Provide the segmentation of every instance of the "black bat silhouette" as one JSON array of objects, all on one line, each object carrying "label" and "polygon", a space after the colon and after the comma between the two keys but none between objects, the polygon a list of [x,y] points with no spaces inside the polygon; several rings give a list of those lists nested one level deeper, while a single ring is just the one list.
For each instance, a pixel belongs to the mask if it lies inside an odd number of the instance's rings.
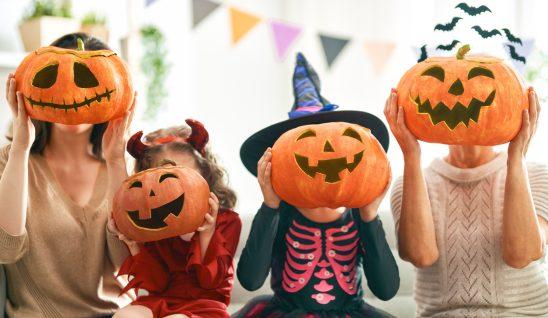
[{"label": "black bat silhouette", "polygon": [[438,44],[437,49],[442,50],[449,51],[453,50],[458,43],[460,43],[461,42],[457,40],[453,40],[450,44],[444,45],[439,45]]},{"label": "black bat silhouette", "polygon": [[481,14],[485,12],[492,12],[487,6],[483,5],[482,5],[478,7],[469,6],[469,5],[463,2],[458,4],[455,8],[458,8],[462,10],[466,13],[471,16],[473,16]]},{"label": "black bat silhouette", "polygon": [[496,29],[490,30],[485,30],[480,27],[480,26],[477,25],[472,27],[482,38],[489,38],[496,35],[501,35],[500,31]]},{"label": "black bat silhouette", "polygon": [[511,58],[517,61],[519,61],[525,64],[526,64],[526,58],[523,56],[519,55],[516,51],[515,47],[513,45],[507,44],[505,45],[509,48],[510,56]]},{"label": "black bat silhouette", "polygon": [[505,28],[501,29],[503,30],[507,38],[510,42],[517,43],[521,45],[523,45],[521,39],[515,36],[511,33],[509,29]]},{"label": "black bat silhouette", "polygon": [[437,24],[434,29],[434,30],[449,31],[453,30],[458,22],[463,18],[459,17],[453,17],[453,18],[450,23],[444,24]]},{"label": "black bat silhouette", "polygon": [[426,49],[426,45],[424,45],[420,48],[421,52],[421,55],[418,60],[417,62],[419,63],[427,59],[428,57],[427,51]]}]

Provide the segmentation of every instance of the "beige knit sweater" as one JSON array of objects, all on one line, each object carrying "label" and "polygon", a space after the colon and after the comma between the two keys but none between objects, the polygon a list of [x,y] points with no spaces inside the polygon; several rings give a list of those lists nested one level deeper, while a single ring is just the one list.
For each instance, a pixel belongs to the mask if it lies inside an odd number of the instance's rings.
[{"label": "beige knit sweater", "polygon": [[[503,153],[490,162],[474,169],[459,169],[440,159],[436,160],[424,171],[435,225],[437,243],[440,255],[438,260],[432,267],[416,270],[415,294],[417,317],[548,317],[548,282],[543,261],[534,262],[524,269],[517,270],[505,265],[501,255],[502,213],[505,184],[507,155]],[[528,174],[536,211],[539,216],[548,220],[548,167],[536,164],[528,164]],[[401,208],[403,184],[400,177],[393,186],[391,202],[397,230]]]},{"label": "beige knit sweater", "polygon": [[[31,154],[29,162],[29,203],[26,226],[26,233],[20,236],[12,236],[0,228],[0,263],[5,264],[8,288],[7,312],[9,317],[22,318],[45,317],[99,317],[112,314],[116,309],[128,303],[129,298],[117,296],[121,290],[114,278],[115,272],[127,255],[127,247],[106,229],[108,211],[105,196],[107,181],[106,167],[102,165],[90,202],[83,208],[76,205],[61,189],[42,156]],[[0,177],[5,167],[9,152],[9,146],[0,149]]]}]

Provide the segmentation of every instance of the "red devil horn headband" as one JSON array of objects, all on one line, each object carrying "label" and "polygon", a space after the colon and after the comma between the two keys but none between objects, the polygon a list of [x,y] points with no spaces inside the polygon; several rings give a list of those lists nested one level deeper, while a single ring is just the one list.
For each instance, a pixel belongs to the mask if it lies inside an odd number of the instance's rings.
[{"label": "red devil horn headband", "polygon": [[185,122],[190,126],[191,130],[191,135],[185,141],[192,145],[195,150],[199,152],[203,156],[205,156],[205,147],[209,139],[209,135],[203,124],[201,122],[191,119],[186,119]]},{"label": "red devil horn headband", "polygon": [[[191,119],[184,120],[191,127],[191,133],[189,137],[185,139],[175,136],[167,136],[155,139],[151,142],[154,144],[163,144],[175,141],[184,142],[189,144],[198,152],[203,156],[205,156],[205,147],[209,139],[209,135],[203,124],[198,121]],[[151,147],[151,146],[142,142],[143,131],[139,131],[132,136],[128,141],[127,146],[127,150],[130,155],[136,159],[142,158],[143,153]]]}]

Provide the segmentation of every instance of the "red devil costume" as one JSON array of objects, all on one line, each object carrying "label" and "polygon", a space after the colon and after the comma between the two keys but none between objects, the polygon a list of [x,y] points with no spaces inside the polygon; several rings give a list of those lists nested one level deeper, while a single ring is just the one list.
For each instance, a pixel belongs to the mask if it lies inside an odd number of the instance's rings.
[{"label": "red devil costume", "polygon": [[[217,217],[216,228],[202,261],[199,237],[197,232],[188,242],[178,237],[140,244],[140,253],[127,258],[117,275],[128,275],[131,279],[123,292],[133,289],[144,289],[150,294],[146,296],[140,296],[131,304],[145,306],[151,310],[155,318],[176,314],[182,314],[192,317],[205,317],[209,318],[222,317],[230,317],[226,311],[230,300],[230,293],[232,289],[234,272],[233,265],[233,259],[238,243],[241,227],[241,222],[237,214],[230,210],[220,208]],[[179,142],[189,142],[202,156],[206,153],[204,149],[208,139],[208,133],[198,121],[187,120],[193,131],[189,138],[182,140],[177,137],[164,137],[154,143]],[[128,152],[137,159],[141,157],[144,151],[150,146],[140,141],[143,132],[137,132],[128,143]]]},{"label": "red devil costume", "polygon": [[[362,220],[358,209],[347,209],[338,220],[327,223],[317,223],[306,218],[294,206],[282,201],[278,209],[273,209],[263,204],[255,216],[250,233],[238,265],[237,276],[243,287],[249,290],[261,288],[270,271],[271,275],[271,285],[274,295],[256,297],[232,317],[239,318],[275,318],[282,317],[305,318],[346,318],[353,317],[385,318],[393,316],[367,304],[363,299],[362,279],[365,274],[369,288],[380,299],[387,300],[393,297],[399,288],[399,272],[394,258],[387,243],[381,221],[378,217],[368,223]],[[378,118],[370,114],[357,111],[332,111],[338,107],[331,104],[319,94],[320,84],[318,76],[303,56],[299,52],[293,80],[295,103],[289,115],[290,119],[267,127],[248,138],[242,146],[240,154],[243,163],[250,172],[257,176],[257,163],[267,148],[272,146],[279,136],[289,130],[303,125],[330,122],[349,122],[369,128],[386,151],[388,147],[388,131]]]}]

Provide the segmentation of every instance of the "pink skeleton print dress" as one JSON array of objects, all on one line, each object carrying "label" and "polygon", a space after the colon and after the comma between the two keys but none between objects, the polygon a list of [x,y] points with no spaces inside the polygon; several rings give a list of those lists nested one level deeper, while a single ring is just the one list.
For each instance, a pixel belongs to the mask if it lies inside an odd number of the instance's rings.
[{"label": "pink skeleton print dress", "polygon": [[261,287],[270,271],[273,296],[261,296],[254,299],[232,317],[392,317],[387,313],[368,305],[363,299],[362,278],[364,272],[369,287],[378,298],[385,300],[392,298],[399,288],[399,275],[397,266],[386,241],[381,222],[378,218],[368,223],[362,221],[357,210],[347,210],[338,220],[328,223],[316,223],[308,220],[292,206],[284,203],[276,210],[263,205],[255,217],[250,234],[238,265],[237,275],[243,287],[249,290],[255,290]]}]

